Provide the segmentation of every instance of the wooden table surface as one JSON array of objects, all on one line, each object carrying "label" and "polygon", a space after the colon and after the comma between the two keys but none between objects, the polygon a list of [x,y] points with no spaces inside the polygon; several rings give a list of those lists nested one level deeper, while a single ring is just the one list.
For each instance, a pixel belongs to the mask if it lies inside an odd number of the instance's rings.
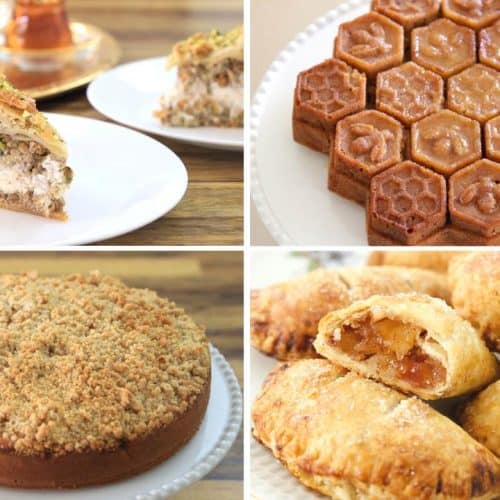
[{"label": "wooden table surface", "polygon": [[[243,387],[243,256],[241,252],[96,252],[84,252],[24,253],[2,252],[0,263],[0,273],[36,270],[41,274],[53,275],[97,270],[121,278],[130,286],[153,288],[162,296],[168,297],[184,308],[196,321],[207,326],[207,334],[212,344],[218,348],[230,363]],[[216,468],[203,479],[175,496],[176,500],[195,500],[199,499],[236,500],[243,498],[243,434],[241,430],[238,437],[228,454]]]},{"label": "wooden table surface", "polygon": [[[145,227],[131,233],[99,243],[109,245],[241,245],[243,241],[243,154],[239,152],[229,152],[212,150],[153,136],[180,156],[187,168],[190,182],[185,197],[173,211]],[[74,19],[94,24],[106,30],[116,37],[122,48],[121,63],[156,56],[166,56],[175,42],[199,31],[208,31],[216,27],[224,31],[242,23],[243,0],[67,0],[70,16]],[[86,89],[82,89],[39,103],[39,107],[43,111],[71,114],[110,121],[92,108],[86,97]]]}]

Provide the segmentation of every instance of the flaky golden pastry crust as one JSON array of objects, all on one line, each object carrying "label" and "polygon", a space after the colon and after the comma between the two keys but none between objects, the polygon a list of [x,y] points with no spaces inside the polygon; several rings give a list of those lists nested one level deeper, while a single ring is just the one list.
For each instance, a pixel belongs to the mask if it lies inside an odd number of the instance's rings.
[{"label": "flaky golden pastry crust", "polygon": [[497,361],[487,348],[475,329],[442,300],[419,294],[401,294],[392,296],[376,296],[357,302],[346,308],[328,314],[319,322],[319,332],[314,345],[318,353],[339,365],[408,393],[415,394],[425,399],[435,399],[460,395],[484,386],[493,380],[497,372]]},{"label": "flaky golden pastry crust", "polygon": [[495,499],[500,493],[500,462],[491,452],[471,438],[464,430],[417,398],[408,398],[389,388],[351,373],[343,375],[341,369],[325,360],[317,359],[279,365],[269,376],[253,407],[253,435],[262,443],[305,485],[335,499],[364,500],[438,500]]},{"label": "flaky golden pastry crust", "polygon": [[452,293],[452,304],[459,314],[471,322],[485,339],[490,348],[500,352],[500,252],[483,253],[477,252],[455,259],[450,266],[449,275],[449,280]]},{"label": "flaky golden pastry crust", "polygon": [[0,133],[33,141],[42,145],[57,158],[66,161],[67,155],[67,149],[65,144],[57,132],[50,124],[44,115],[38,111],[34,100],[11,86],[4,76],[0,74]]},{"label": "flaky golden pastry crust", "polygon": [[460,419],[465,430],[474,438],[488,448],[500,458],[500,379],[486,388],[465,406]]},{"label": "flaky golden pastry crust", "polygon": [[355,301],[363,299],[375,294],[390,294],[416,291],[449,300],[449,293],[446,277],[440,274],[425,270],[396,267],[367,267],[320,269],[299,278],[251,292],[251,338],[253,346],[266,354],[282,360],[318,357],[312,345],[316,334],[319,320],[329,312],[345,307]]},{"label": "flaky golden pastry crust", "polygon": [[400,266],[425,269],[432,270],[438,272],[446,273],[453,258],[467,254],[467,252],[425,251],[411,251],[407,252],[397,251],[375,251],[370,254],[367,261],[367,265],[392,266]]}]

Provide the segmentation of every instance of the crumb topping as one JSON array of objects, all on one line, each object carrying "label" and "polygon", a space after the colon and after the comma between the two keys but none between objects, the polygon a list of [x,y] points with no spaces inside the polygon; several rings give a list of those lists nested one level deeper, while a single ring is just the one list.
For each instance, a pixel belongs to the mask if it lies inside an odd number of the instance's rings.
[{"label": "crumb topping", "polygon": [[210,358],[204,329],[198,326],[174,303],[159,297],[154,291],[129,288],[118,280],[95,272],[85,276],[76,274],[60,278],[39,278],[36,273],[0,276],[0,385],[2,392],[0,403],[0,448],[12,449],[21,454],[60,454],[77,451],[112,449],[170,423],[188,409],[206,384],[210,371]]}]

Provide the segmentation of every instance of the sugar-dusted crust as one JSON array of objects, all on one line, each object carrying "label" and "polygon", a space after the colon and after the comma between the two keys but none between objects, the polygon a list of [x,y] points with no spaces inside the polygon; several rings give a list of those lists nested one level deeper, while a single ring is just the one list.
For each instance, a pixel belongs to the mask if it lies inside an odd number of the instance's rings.
[{"label": "sugar-dusted crust", "polygon": [[255,437],[272,451],[275,456],[304,484],[332,498],[355,500],[438,500],[495,499],[500,493],[500,462],[490,451],[475,441],[457,425],[416,398],[408,398],[389,388],[351,373],[343,375],[339,368],[325,360],[302,360],[295,363],[279,365],[269,376],[253,407],[253,432]]},{"label": "sugar-dusted crust", "polygon": [[13,87],[10,84],[3,75],[0,75],[0,133],[12,136],[19,136],[40,143],[57,158],[66,161],[67,155],[66,145],[57,132],[50,124],[43,114],[38,111],[34,100]]},{"label": "sugar-dusted crust", "polygon": [[484,445],[500,458],[500,379],[489,386],[471,400],[465,407],[461,415],[461,423],[465,430],[475,439]]},{"label": "sugar-dusted crust", "polygon": [[435,272],[386,266],[388,267],[375,267],[319,269],[300,278],[268,287],[264,289],[251,291],[251,340],[253,345],[264,353],[281,360],[290,360],[317,356],[312,344],[316,335],[319,321],[327,313],[347,306],[357,300],[363,299],[375,294],[390,294],[416,291],[448,300],[449,294],[446,277]]},{"label": "sugar-dusted crust", "polygon": [[[415,394],[425,399],[435,399],[460,395],[482,387],[492,381],[497,373],[497,361],[487,348],[475,329],[442,300],[419,294],[400,294],[391,296],[376,295],[364,300],[356,302],[347,308],[331,312],[320,321],[318,328],[319,332],[314,345],[318,353],[337,364],[367,377],[373,378],[405,392]],[[334,341],[344,324],[353,324],[368,315],[375,321],[390,320],[400,322],[407,327],[406,335],[410,344],[405,350],[410,353],[412,345],[439,362],[445,369],[444,379],[438,383],[420,386],[411,383],[403,378],[396,378],[392,372],[392,365],[384,366],[372,355],[365,359],[357,357],[357,351],[347,353]],[[393,347],[395,341],[399,342],[400,331],[395,339],[390,337],[377,344],[378,354],[384,354],[384,349]],[[412,339],[410,335],[412,327],[425,334]],[[418,358],[417,363],[423,362]]]},{"label": "sugar-dusted crust", "polygon": [[[111,480],[149,467],[177,449],[169,428],[184,420],[187,426],[177,430],[179,446],[194,433],[204,413],[210,374],[210,356],[204,331],[173,303],[158,297],[154,291],[129,288],[118,280],[93,273],[87,276],[73,275],[61,278],[38,278],[36,274],[0,276],[0,385],[3,391],[0,406],[0,445],[2,461],[12,458],[11,470],[20,473],[19,477],[3,477],[4,484],[30,486],[30,470],[33,474],[32,487],[74,486]],[[94,477],[78,473],[79,468],[94,463],[109,466],[108,473],[96,467]],[[140,443],[155,440],[164,444],[150,453],[140,454]],[[63,481],[58,464],[66,471],[76,473]],[[35,474],[37,464],[47,475],[46,481]],[[111,467],[111,454],[118,456],[116,468]]]},{"label": "sugar-dusted crust", "polygon": [[408,252],[396,251],[374,251],[369,255],[367,263],[370,265],[390,265],[412,267],[433,270],[433,271],[446,273],[453,258],[466,254],[468,252],[452,251],[431,251],[427,252],[421,251],[412,251]]},{"label": "sugar-dusted crust", "polygon": [[477,252],[462,257],[453,261],[449,270],[449,279],[452,292],[452,305],[460,314],[474,325],[485,339],[491,349],[500,352],[500,252],[493,252],[485,253]]}]

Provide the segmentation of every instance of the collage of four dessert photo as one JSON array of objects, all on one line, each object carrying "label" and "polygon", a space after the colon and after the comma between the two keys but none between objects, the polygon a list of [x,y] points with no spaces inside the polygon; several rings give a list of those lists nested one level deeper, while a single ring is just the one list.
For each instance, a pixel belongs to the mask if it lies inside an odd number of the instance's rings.
[{"label": "collage of four dessert photo", "polygon": [[237,0],[0,0],[0,500],[368,500],[500,500],[500,0]]}]

